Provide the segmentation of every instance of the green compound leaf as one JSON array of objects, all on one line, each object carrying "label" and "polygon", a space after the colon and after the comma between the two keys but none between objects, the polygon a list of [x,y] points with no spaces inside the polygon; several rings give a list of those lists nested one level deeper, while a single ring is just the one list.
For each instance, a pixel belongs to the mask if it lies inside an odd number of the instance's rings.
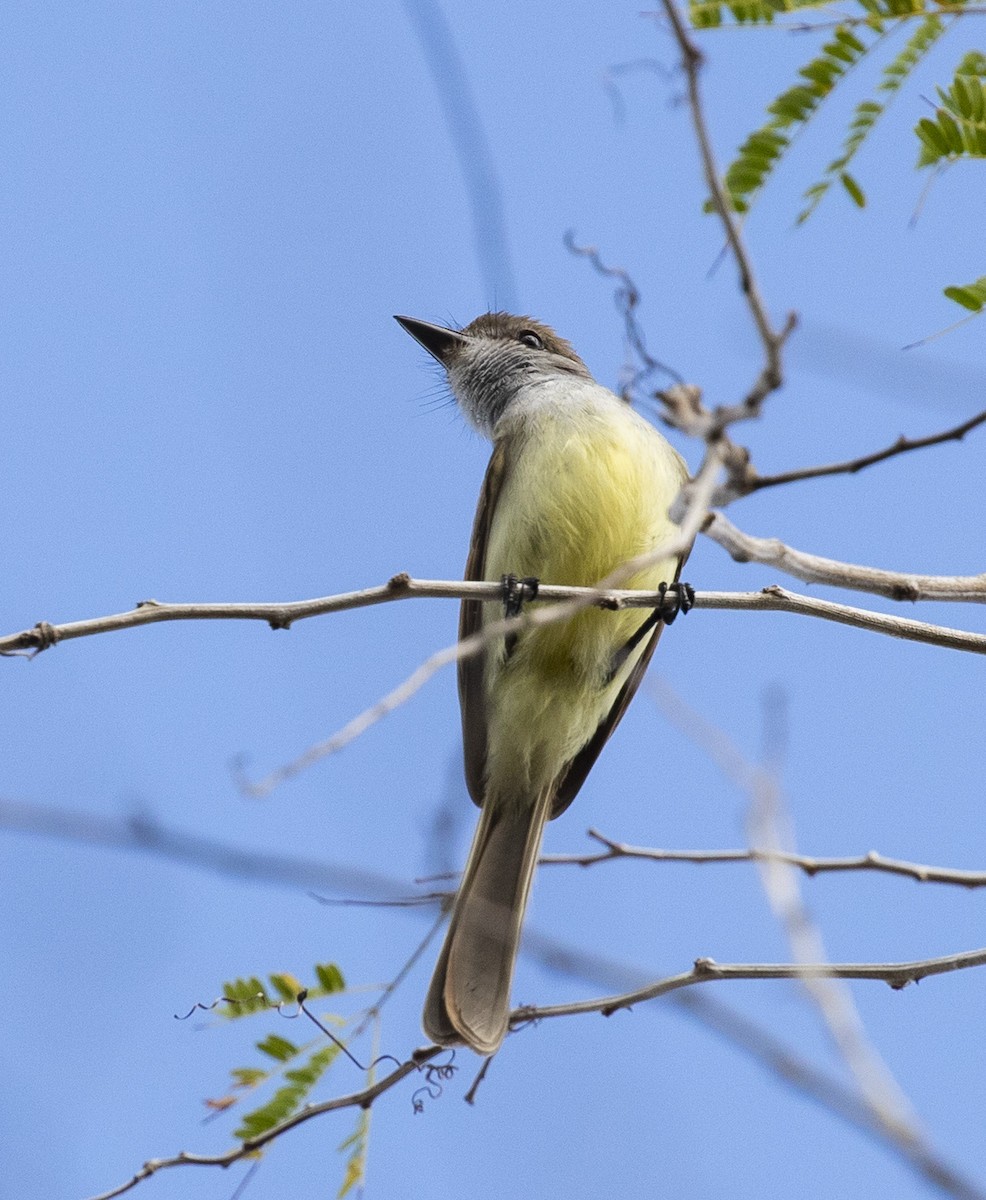
[{"label": "green compound leaf", "polygon": [[320,994],[329,995],[345,990],[345,983],[341,972],[337,965],[333,963],[326,964],[316,964],[314,969],[319,984]]},{"label": "green compound leaf", "polygon": [[[736,212],[745,213],[791,144],[793,136],[801,131],[842,78],[873,48],[882,33],[867,26],[860,27],[860,36],[846,25],[840,25],[823,45],[819,54],[799,70],[799,81],[776,98],[767,108],[769,118],[763,126],[751,134],[741,146],[733,163],[728,167],[723,181],[728,200]],[[712,202],[706,202],[706,211],[712,210]],[[836,178],[841,172],[841,167],[833,171]]]},{"label": "green compound leaf", "polygon": [[847,172],[842,172],[839,177],[840,181],[851,198],[856,205],[861,208],[865,207],[866,201],[864,193],[855,179]]},{"label": "green compound leaf", "polygon": [[338,1054],[338,1047],[329,1044],[314,1052],[303,1067],[285,1073],[288,1084],[278,1089],[268,1103],[244,1116],[234,1136],[242,1140],[258,1136],[284,1121],[299,1109],[314,1085]]},{"label": "green compound leaf", "polygon": [[263,1053],[280,1062],[285,1062],[299,1053],[299,1048],[290,1041],[275,1034],[270,1034],[264,1041],[257,1043],[256,1048]]},{"label": "green compound leaf", "polygon": [[257,977],[249,977],[227,982],[223,985],[222,995],[229,1002],[218,1010],[222,1016],[233,1019],[242,1017],[271,1008],[271,999],[262,981]]},{"label": "green compound leaf", "polygon": [[957,68],[951,84],[947,90],[937,89],[939,101],[934,118],[921,118],[914,130],[921,144],[917,167],[936,166],[966,158],[986,159],[986,55],[974,50],[964,56]]},{"label": "green compound leaf", "polygon": [[865,196],[857,180],[846,171],[846,167],[857,153],[892,99],[921,60],[945,31],[946,25],[936,14],[923,19],[898,55],[884,68],[877,90],[888,95],[885,103],[874,99],[864,100],[857,105],[840,153],[826,168],[822,179],[805,191],[804,198],[807,203],[796,219],[799,225],[809,218],[836,179],[840,182],[858,207],[865,207]]},{"label": "green compound leaf", "polygon": [[952,286],[944,288],[944,295],[958,304],[974,313],[981,312],[986,305],[986,275],[973,282],[962,286]]},{"label": "green compound leaf", "polygon": [[303,990],[303,986],[294,976],[287,973],[270,974],[269,979],[272,987],[282,1001],[294,1001]]},{"label": "green compound leaf", "polygon": [[310,1000],[345,991],[345,982],[342,974],[336,963],[316,964],[314,968],[317,984],[307,988],[290,972],[271,973],[268,977],[270,985],[265,985],[259,977],[244,977],[223,984],[222,994],[227,1003],[216,1010],[223,1018],[237,1019],[270,1009],[280,1003],[290,1003],[296,1001],[301,993],[305,992]]},{"label": "green compound leaf", "polygon": [[370,1124],[370,1110],[363,1110],[360,1115],[354,1132],[341,1143],[337,1150],[341,1152],[347,1149],[351,1151],[346,1163],[345,1175],[336,1200],[342,1200],[352,1188],[362,1186],[365,1181],[369,1130]]},{"label": "green compound leaf", "polygon": [[270,1073],[265,1070],[251,1067],[249,1068],[232,1068],[231,1074],[235,1087],[245,1089],[253,1088],[268,1078]]},{"label": "green compound leaf", "polygon": [[[234,1136],[244,1140],[257,1137],[285,1121],[300,1109],[340,1051],[339,1044],[326,1044],[321,1038],[299,1045],[273,1032],[255,1044],[266,1065],[231,1068],[231,1092],[218,1100],[205,1101],[213,1112],[225,1111],[242,1103],[246,1094],[266,1083],[276,1088],[265,1104],[243,1115]],[[268,975],[266,985],[259,976],[242,977],[226,983],[223,988],[224,1005],[216,1006],[216,1012],[233,1019],[287,1007],[283,1015],[298,1016],[296,1005],[345,991],[345,980],[338,966],[330,962],[317,964],[313,968],[315,982],[308,987],[290,972],[275,972]],[[364,1179],[369,1122],[362,1113],[354,1132],[341,1149],[351,1151],[346,1164],[341,1196],[362,1184]],[[321,1023],[345,1025],[343,1018],[321,1014]]]},{"label": "green compound leaf", "polygon": [[689,18],[694,28],[712,28],[720,26],[731,16],[736,23],[744,25],[759,24],[771,24],[776,16],[803,10],[826,7],[832,0],[728,0],[689,0]]}]

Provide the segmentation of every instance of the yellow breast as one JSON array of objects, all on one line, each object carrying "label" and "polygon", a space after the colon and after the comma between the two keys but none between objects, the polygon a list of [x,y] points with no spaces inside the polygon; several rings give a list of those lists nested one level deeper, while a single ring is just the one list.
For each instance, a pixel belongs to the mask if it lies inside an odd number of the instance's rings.
[{"label": "yellow breast", "polygon": [[[498,502],[486,558],[486,578],[498,579],[504,574],[536,577],[543,583],[592,586],[631,559],[649,551],[676,532],[666,513],[687,475],[682,460],[662,436],[614,396],[603,410],[548,411],[527,422],[524,438]],[[569,621],[525,634],[515,653],[523,651],[532,668],[550,675],[605,676],[614,651],[624,644],[647,614],[641,610],[605,611],[590,608]],[[653,564],[622,583],[627,587],[652,588],[675,577],[676,559]]]}]

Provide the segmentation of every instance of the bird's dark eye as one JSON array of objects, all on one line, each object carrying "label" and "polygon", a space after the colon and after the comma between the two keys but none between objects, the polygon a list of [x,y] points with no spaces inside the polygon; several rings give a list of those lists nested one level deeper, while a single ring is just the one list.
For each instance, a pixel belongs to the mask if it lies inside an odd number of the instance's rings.
[{"label": "bird's dark eye", "polygon": [[527,346],[536,349],[543,349],[543,343],[541,338],[534,332],[530,330],[523,330],[517,336],[519,341]]}]

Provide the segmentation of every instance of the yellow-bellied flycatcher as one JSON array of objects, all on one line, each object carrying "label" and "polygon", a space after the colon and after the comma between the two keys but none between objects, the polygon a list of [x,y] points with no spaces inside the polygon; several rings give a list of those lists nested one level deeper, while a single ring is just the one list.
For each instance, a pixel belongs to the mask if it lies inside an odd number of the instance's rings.
[{"label": "yellow-bellied flycatcher", "polygon": [[[594,606],[558,623],[527,629],[489,642],[483,653],[460,662],[458,675],[467,785],[481,812],[422,1019],[427,1035],[440,1044],[466,1044],[484,1056],[496,1052],[507,1032],[512,978],[522,922],[545,823],[568,808],[640,683],[663,626],[659,613],[634,608],[606,611]],[[663,437],[614,393],[596,383],[569,343],[535,320],[503,313],[485,313],[460,332],[404,316],[395,319],[445,367],[452,392],[467,419],[495,445],[478,502],[465,579],[505,581],[505,610],[518,611],[517,592],[536,595],[536,582],[591,586],[678,532],[667,512],[687,477],[685,462]],[[678,579],[683,556],[652,563],[623,581],[622,587],[654,590]],[[462,601],[459,637],[467,637],[504,614],[499,603]]]}]

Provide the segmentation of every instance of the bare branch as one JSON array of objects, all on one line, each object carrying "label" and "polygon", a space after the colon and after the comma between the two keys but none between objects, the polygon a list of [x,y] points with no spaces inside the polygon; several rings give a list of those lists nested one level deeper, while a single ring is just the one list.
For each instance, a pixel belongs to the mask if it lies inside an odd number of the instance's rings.
[{"label": "bare branch", "polygon": [[[693,970],[666,978],[628,992],[593,1000],[553,1006],[521,1006],[512,1013],[511,1022],[514,1027],[532,1020],[596,1011],[608,1016],[617,1011],[665,995],[680,1001],[700,998],[687,991],[694,984],[727,979],[782,979],[803,980],[806,973],[829,978],[882,980],[897,990],[928,976],[986,964],[986,949],[910,963],[882,964],[739,964],[723,965],[706,958],[696,960]],[[923,1143],[892,1136],[885,1126],[876,1122],[872,1114],[841,1086],[800,1059],[791,1062],[783,1048],[773,1043],[769,1035],[758,1029],[746,1030],[743,1018],[727,1011],[720,1026],[734,1042],[750,1036],[759,1058],[772,1060],[774,1070],[857,1126],[877,1135],[883,1144],[889,1145],[921,1175],[959,1200],[985,1200],[983,1191],[948,1165]]]},{"label": "bare branch", "polygon": [[782,920],[797,960],[811,971],[801,981],[817,1006],[836,1046],[857,1083],[866,1111],[884,1139],[924,1177],[956,1197],[982,1196],[978,1189],[949,1167],[927,1141],[912,1114],[908,1100],[868,1040],[851,994],[837,979],[817,974],[818,965],[826,959],[823,942],[802,900],[794,868],[786,863],[784,852],[793,853],[793,830],[785,828],[785,812],[775,770],[782,739],[768,722],[767,765],[753,763],[726,734],[688,706],[658,679],[648,686],[671,721],[707,752],[712,761],[751,797],[751,820],[755,844],[768,846],[772,853],[758,862],[770,905]]},{"label": "bare branch", "polygon": [[935,576],[896,572],[841,562],[795,549],[775,538],[759,538],[742,532],[720,512],[715,512],[703,530],[704,534],[724,548],[738,562],[754,561],[771,566],[808,583],[821,583],[884,596],[898,601],[936,600],[979,603],[986,603],[986,573],[970,576]]},{"label": "bare branch", "polygon": [[[33,657],[60,642],[162,622],[213,620],[250,620],[268,624],[273,629],[288,629],[298,621],[400,600],[424,598],[502,600],[502,583],[494,582],[419,580],[400,572],[383,585],[315,599],[280,603],[165,603],[154,600],[140,601],[134,610],[57,625],[42,621],[32,628],[0,637],[0,655]],[[593,588],[541,584],[538,591],[539,601],[580,601],[580,606],[593,605],[606,609],[630,607],[659,607],[666,602],[661,592],[630,590],[604,586]]]},{"label": "bare branch", "polygon": [[732,1009],[719,1004],[712,996],[690,989],[672,994],[668,999],[687,1009],[696,1001],[702,1000],[702,1017],[709,1027],[724,1034],[733,1045],[741,1044],[796,1090],[811,1097],[858,1130],[869,1134],[879,1144],[895,1153],[908,1165],[934,1185],[960,1200],[985,1200],[981,1189],[925,1147],[914,1147],[888,1138],[885,1128],[877,1122],[868,1107],[839,1080],[818,1069],[799,1054],[792,1054],[773,1034]]},{"label": "bare branch", "polygon": [[[212,620],[250,620],[266,623],[273,629],[289,629],[294,623],[302,620],[405,599],[425,598],[502,600],[502,584],[494,582],[443,581],[415,579],[401,572],[383,585],[315,599],[281,603],[164,603],[153,600],[141,601],[134,609],[115,614],[57,625],[42,621],[30,629],[0,637],[0,654],[33,656],[62,641],[162,622]],[[577,588],[544,584],[539,587],[539,598],[546,601],[583,600],[603,608],[658,607],[664,602],[657,592],[644,592],[611,588]]]},{"label": "bare branch", "polygon": [[[912,1147],[924,1142],[911,1103],[867,1035],[853,996],[843,980],[804,972],[801,979],[807,995],[811,998],[835,1047],[852,1076],[864,1100],[891,1139]],[[758,870],[766,898],[786,934],[793,957],[804,966],[829,960],[821,933],[804,902],[796,870],[776,856],[760,860]],[[775,851],[794,848],[794,830],[775,769],[752,769],[748,823],[752,840]]]},{"label": "bare branch", "polygon": [[125,817],[24,803],[0,797],[0,829],[111,849],[134,850],[229,876],[315,890],[377,897],[388,902],[400,902],[412,890],[410,884],[379,872],[354,866],[248,849],[223,840],[215,840],[162,824],[153,814],[142,810]]},{"label": "bare branch", "polygon": [[856,856],[834,857],[819,857],[762,848],[713,850],[707,851],[675,850],[641,847],[613,840],[594,829],[587,830],[588,836],[603,845],[604,850],[581,854],[546,854],[539,860],[541,865],[573,865],[583,867],[626,859],[692,864],[753,863],[764,861],[780,861],[800,870],[810,877],[820,874],[871,871],[906,877],[922,883],[936,883],[963,887],[970,890],[986,887],[986,871],[975,871],[926,865],[892,858],[875,851]]},{"label": "bare branch", "polygon": [[[162,622],[212,620],[255,620],[283,630],[300,620],[399,600],[428,598],[502,600],[502,584],[491,582],[417,580],[403,573],[382,586],[310,600],[273,604],[258,603],[174,604],[151,601],[125,612],[57,625],[42,622],[32,628],[0,637],[0,655],[33,657],[58,642]],[[848,564],[794,550],[775,539],[759,539],[743,533],[719,513],[713,515],[705,532],[739,561],[759,561],[806,580],[846,586],[896,599],[986,602],[986,576],[933,576],[898,573]],[[776,589],[749,593],[696,592],[694,607],[708,609],[787,611],[833,620],[809,598]],[[660,608],[667,600],[659,591],[630,590],[603,586],[592,588],[542,584],[538,592],[539,601],[558,603],[570,601],[612,610],[634,607]],[[915,622],[916,626],[932,631],[942,628]],[[524,620],[515,617],[516,627],[521,627]],[[551,617],[561,621],[568,612]]]},{"label": "bare branch", "polygon": [[[311,600],[282,603],[162,603],[155,600],[139,601],[134,609],[116,614],[58,625],[42,621],[30,629],[0,638],[0,654],[38,653],[61,641],[161,622],[189,620],[253,620],[265,622],[273,629],[289,629],[294,622],[339,611],[345,611],[412,597],[459,597],[463,584],[411,579],[406,573],[396,575],[383,585]],[[471,585],[482,589],[487,585]]]},{"label": "bare branch", "polygon": [[765,363],[755,383],[741,404],[715,410],[719,431],[732,422],[757,416],[767,395],[781,387],[783,378],[781,350],[797,322],[794,314],[790,314],[779,331],[774,330],[754,274],[752,263],[744,244],[736,216],[731,207],[720,177],[709,135],[699,83],[699,75],[703,60],[701,52],[691,37],[687,25],[674,0],[661,0],[680,50],[687,81],[688,102],[696,139],[702,160],[704,176],[717,214],[739,271],[741,289],[745,297],[765,354]]},{"label": "bare branch", "polygon": [[315,1104],[306,1105],[291,1117],[254,1137],[247,1139],[226,1153],[212,1156],[181,1152],[173,1157],[149,1160],[124,1184],[91,1198],[91,1200],[110,1200],[125,1193],[150,1176],[162,1170],[183,1165],[216,1166],[224,1168],[253,1155],[260,1149],[289,1130],[327,1112],[353,1107],[368,1109],[379,1096],[392,1088],[409,1075],[420,1070],[432,1059],[444,1051],[443,1047],[429,1046],[417,1049],[410,1058],[389,1074],[361,1091]]},{"label": "bare branch", "polygon": [[[168,827],[148,812],[111,817],[101,814],[26,803],[0,798],[0,830],[53,838],[73,844],[141,852],[226,875],[301,888],[376,897],[378,903],[408,906],[410,883],[358,867],[249,849]],[[637,846],[613,839],[592,828],[586,833],[605,847],[601,852],[543,855],[540,864],[587,866],[624,859],[705,865],[754,862],[775,857],[810,875],[866,871],[891,874],[920,882],[959,886],[971,890],[986,887],[986,872],[921,864],[889,857],[877,851],[846,857],[818,857],[757,849],[673,850]],[[412,898],[429,904],[437,901],[434,895]],[[353,899],[354,905],[372,902]]]},{"label": "bare branch", "polygon": [[986,422],[986,410],[954,427],[936,434],[918,438],[899,437],[893,444],[881,450],[838,463],[803,468],[762,477],[749,463],[736,456],[727,462],[730,474],[728,482],[716,492],[713,501],[714,506],[725,505],[740,497],[768,488],[805,480],[841,474],[853,474],[871,466],[908,452],[952,441],[962,440],[966,434]]},{"label": "bare branch", "polygon": [[511,1017],[511,1025],[516,1026],[532,1020],[586,1013],[600,1013],[605,1016],[693,985],[715,981],[752,980],[801,980],[808,978],[853,979],[884,982],[896,991],[928,977],[986,965],[986,948],[927,959],[894,963],[720,964],[707,957],[697,958],[691,970],[667,977],[626,993],[550,1006],[529,1005],[516,1008]]},{"label": "bare branch", "polygon": [[[715,608],[773,612],[789,612],[835,622],[905,640],[910,640],[952,649],[981,654],[986,652],[986,634],[979,634],[900,617],[891,616],[789,592],[774,584],[757,593],[716,593]],[[697,595],[695,607],[700,606]]]}]

